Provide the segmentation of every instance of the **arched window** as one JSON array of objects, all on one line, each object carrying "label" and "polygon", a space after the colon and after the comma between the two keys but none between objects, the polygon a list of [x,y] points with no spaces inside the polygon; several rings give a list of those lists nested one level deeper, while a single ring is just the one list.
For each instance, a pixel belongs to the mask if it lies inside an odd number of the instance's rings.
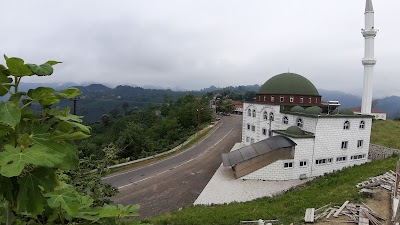
[{"label": "arched window", "polygon": [[248,115],[250,118],[251,114],[251,109],[248,109]]},{"label": "arched window", "polygon": [[268,120],[268,112],[266,111],[264,111],[263,116],[264,120]]},{"label": "arched window", "polygon": [[343,124],[343,129],[348,130],[349,130],[350,126],[350,122],[349,121],[345,121],[344,126]]},{"label": "arched window", "polygon": [[303,120],[300,118],[298,118],[296,123],[298,127],[302,128],[303,126]]},{"label": "arched window", "polygon": [[288,124],[288,118],[289,117],[285,116],[283,118],[283,124]]},{"label": "arched window", "polygon": [[256,117],[256,110],[251,111],[253,112],[252,115],[252,117]]},{"label": "arched window", "polygon": [[274,114],[271,112],[270,111],[269,117],[270,121],[274,121]]},{"label": "arched window", "polygon": [[361,121],[359,127],[360,129],[364,129],[365,127],[365,121]]}]

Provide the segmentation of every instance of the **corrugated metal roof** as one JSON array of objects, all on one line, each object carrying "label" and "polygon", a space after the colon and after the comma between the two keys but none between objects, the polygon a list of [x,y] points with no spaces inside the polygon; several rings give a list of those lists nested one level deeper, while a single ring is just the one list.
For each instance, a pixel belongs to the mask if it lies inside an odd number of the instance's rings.
[{"label": "corrugated metal roof", "polygon": [[256,157],[264,154],[271,151],[281,148],[285,148],[294,146],[297,144],[288,138],[283,136],[274,136],[267,139],[252,144],[231,152],[229,153],[223,153],[222,156],[223,165],[226,167],[235,165],[239,163]]}]

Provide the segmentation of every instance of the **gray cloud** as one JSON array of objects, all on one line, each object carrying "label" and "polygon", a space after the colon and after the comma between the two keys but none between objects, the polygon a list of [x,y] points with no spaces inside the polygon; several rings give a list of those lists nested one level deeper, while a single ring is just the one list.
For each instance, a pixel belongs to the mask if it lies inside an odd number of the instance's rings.
[{"label": "gray cloud", "polygon": [[[122,84],[149,85],[175,88],[198,89],[213,85],[221,86],[263,83],[272,76],[289,70],[306,76],[319,88],[324,89],[340,90],[359,95],[362,89],[363,69],[361,62],[363,55],[364,41],[360,32],[363,25],[364,0],[351,1],[345,0],[329,1],[307,0],[303,1],[293,0],[269,1],[261,0],[247,1],[231,0],[209,1],[180,0],[118,1],[113,2],[89,0],[83,1],[17,0],[2,3],[2,16],[0,43],[1,53],[24,58],[29,62],[39,63],[51,59],[61,60],[65,64],[57,65],[56,72],[53,76],[47,78],[46,82],[97,82],[115,85]],[[400,2],[396,0],[375,1],[376,28],[381,29],[376,39],[376,56],[379,62],[376,66],[374,84],[374,96],[379,97],[390,95],[400,95],[398,84],[400,47],[397,43],[400,21],[396,17]],[[35,82],[40,80],[31,78],[26,81]]]}]

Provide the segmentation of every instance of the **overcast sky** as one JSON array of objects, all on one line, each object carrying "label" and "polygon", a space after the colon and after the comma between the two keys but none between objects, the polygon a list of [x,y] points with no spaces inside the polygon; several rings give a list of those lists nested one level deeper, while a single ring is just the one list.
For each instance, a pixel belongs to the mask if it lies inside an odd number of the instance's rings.
[{"label": "overcast sky", "polygon": [[[249,1],[241,0],[122,0],[110,1],[88,0],[66,0],[62,1],[46,0],[14,0],[1,2],[0,27],[0,53],[23,58],[27,62],[40,64],[51,58],[65,63],[55,66],[55,73],[50,77],[24,80],[28,82],[91,82],[115,85],[150,85],[170,88],[199,89],[213,85],[222,87],[263,83],[274,75],[288,71],[300,74],[308,78],[318,89],[337,90],[358,94],[362,93],[363,69],[361,62],[364,52],[364,40],[360,31],[364,26],[365,0],[253,0]],[[379,31],[375,43],[375,52],[378,62],[375,67],[374,88],[374,97],[400,95],[400,29],[400,0],[374,0],[375,26]]]}]

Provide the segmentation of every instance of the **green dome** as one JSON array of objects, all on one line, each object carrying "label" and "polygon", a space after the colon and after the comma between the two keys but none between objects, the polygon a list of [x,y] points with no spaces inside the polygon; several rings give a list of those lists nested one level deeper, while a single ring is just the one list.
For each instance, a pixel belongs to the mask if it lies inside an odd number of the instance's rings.
[{"label": "green dome", "polygon": [[290,126],[292,127],[287,128],[285,132],[289,134],[296,135],[304,135],[304,131],[299,128],[300,127],[294,126]]},{"label": "green dome", "polygon": [[318,91],[312,83],[306,78],[300,75],[293,73],[282,73],[271,78],[266,82],[262,85],[258,93],[259,94],[275,94],[279,95],[280,94],[295,95],[316,96],[320,96]]},{"label": "green dome", "polygon": [[303,107],[299,106],[295,106],[291,108],[290,111],[291,112],[298,112],[303,113],[305,111]]},{"label": "green dome", "polygon": [[339,110],[339,114],[346,115],[354,115],[354,112],[350,109],[346,108],[348,109],[345,109]]},{"label": "green dome", "polygon": [[322,109],[321,108],[317,106],[313,106],[313,107],[306,108],[304,111],[304,113],[314,115],[320,115],[322,111]]}]

